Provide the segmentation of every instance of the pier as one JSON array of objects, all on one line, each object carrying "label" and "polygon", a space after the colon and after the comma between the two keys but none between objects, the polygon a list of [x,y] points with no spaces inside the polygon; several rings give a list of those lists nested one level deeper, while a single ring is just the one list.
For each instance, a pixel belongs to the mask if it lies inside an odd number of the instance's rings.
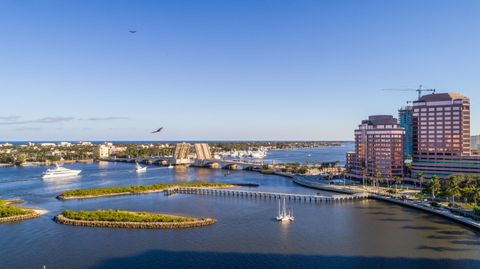
[{"label": "pier", "polygon": [[206,195],[211,196],[237,197],[246,198],[271,199],[277,199],[284,198],[288,200],[296,201],[317,203],[324,202],[337,202],[357,200],[367,199],[370,194],[363,193],[348,195],[334,195],[330,196],[320,195],[300,194],[292,193],[267,192],[242,190],[220,189],[205,188],[183,187],[175,187],[164,190],[166,195],[171,195],[179,193],[184,194]]}]

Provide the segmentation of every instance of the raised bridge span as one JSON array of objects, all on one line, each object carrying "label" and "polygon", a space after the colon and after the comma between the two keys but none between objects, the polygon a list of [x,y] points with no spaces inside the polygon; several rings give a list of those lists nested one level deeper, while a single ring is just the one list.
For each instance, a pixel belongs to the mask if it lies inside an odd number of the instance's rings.
[{"label": "raised bridge span", "polygon": [[318,203],[321,202],[336,202],[356,200],[366,199],[370,196],[366,193],[362,193],[349,195],[334,195],[330,196],[322,195],[300,194],[292,193],[270,192],[242,190],[222,189],[187,187],[173,187],[165,190],[165,195],[171,195],[179,193],[184,194],[193,194],[200,195],[240,197],[247,198],[274,199],[279,199],[284,198],[290,200],[297,201]]}]

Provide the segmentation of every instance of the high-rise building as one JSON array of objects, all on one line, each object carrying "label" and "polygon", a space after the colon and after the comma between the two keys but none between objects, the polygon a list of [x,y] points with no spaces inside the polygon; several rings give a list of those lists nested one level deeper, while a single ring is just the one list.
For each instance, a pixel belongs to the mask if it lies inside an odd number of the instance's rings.
[{"label": "high-rise building", "polygon": [[456,93],[442,93],[440,94],[432,94],[426,95],[413,102],[413,118],[412,122],[413,136],[413,157],[412,170],[414,178],[421,171],[428,178],[434,175],[441,177],[446,177],[452,174],[480,174],[480,158],[471,155],[470,142],[470,99],[464,96]]},{"label": "high-rise building", "polygon": [[354,132],[355,136],[355,152],[347,153],[347,166],[350,176],[355,179],[360,179],[364,177],[374,177],[379,174],[384,178],[392,178],[395,176],[402,176],[403,172],[404,159],[403,148],[403,143],[405,131],[399,125],[397,121],[393,116],[387,115],[376,115],[370,117],[362,122]]},{"label": "high-rise building", "polygon": [[471,136],[470,142],[471,150],[475,150],[476,151],[480,150],[480,135],[474,135],[476,136]]},{"label": "high-rise building", "polygon": [[461,95],[453,93],[444,93],[440,94],[435,94],[425,95],[413,103],[413,153],[418,158],[426,157],[430,159],[438,157],[441,158],[445,156],[466,156],[470,155],[470,99]]},{"label": "high-rise building", "polygon": [[404,145],[404,150],[403,148],[405,158],[411,158],[413,153],[413,132],[412,125],[413,111],[413,107],[411,106],[407,106],[400,109],[399,110],[399,119],[400,127],[404,129],[405,130]]}]

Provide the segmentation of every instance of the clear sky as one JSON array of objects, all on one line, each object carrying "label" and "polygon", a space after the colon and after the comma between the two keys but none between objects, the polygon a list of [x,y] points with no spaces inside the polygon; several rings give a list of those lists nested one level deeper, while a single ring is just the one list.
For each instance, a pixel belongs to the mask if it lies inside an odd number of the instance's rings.
[{"label": "clear sky", "polygon": [[[472,134],[480,133],[480,1],[404,1],[331,1],[231,0],[113,1],[63,0],[55,1],[1,0],[0,8],[0,140],[211,140],[298,139],[319,140],[352,139],[354,127],[370,114],[397,114],[397,108],[416,97],[416,92],[384,92],[381,88],[416,88],[419,84],[442,91],[458,92],[470,97],[472,105]],[[161,134],[153,135],[149,132],[161,126],[166,128]]]}]

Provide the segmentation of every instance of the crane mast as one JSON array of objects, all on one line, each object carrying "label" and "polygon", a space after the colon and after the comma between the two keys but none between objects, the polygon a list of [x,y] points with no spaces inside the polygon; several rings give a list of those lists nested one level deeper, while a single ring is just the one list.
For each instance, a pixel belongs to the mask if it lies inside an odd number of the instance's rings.
[{"label": "crane mast", "polygon": [[418,89],[381,89],[384,91],[416,91],[418,94],[418,99],[420,99],[422,95],[423,92],[432,92],[434,95],[436,91],[435,89],[424,89],[422,85],[421,86],[420,84]]}]

